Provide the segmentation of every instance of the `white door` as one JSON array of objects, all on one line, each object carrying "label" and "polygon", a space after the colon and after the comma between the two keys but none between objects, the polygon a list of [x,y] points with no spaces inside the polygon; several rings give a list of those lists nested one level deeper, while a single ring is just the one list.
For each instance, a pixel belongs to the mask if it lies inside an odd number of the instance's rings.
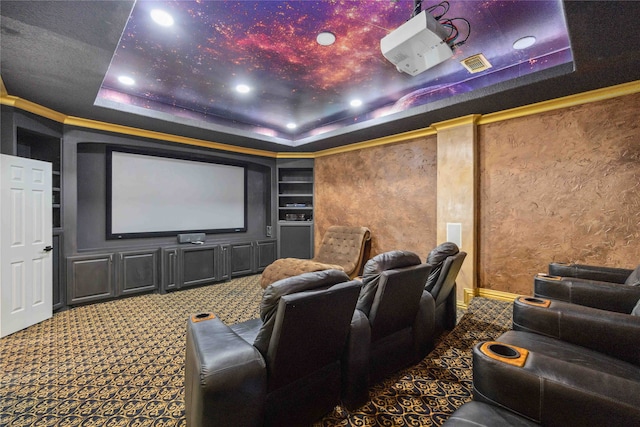
[{"label": "white door", "polygon": [[51,163],[7,155],[0,155],[0,338],[52,317],[52,202]]}]

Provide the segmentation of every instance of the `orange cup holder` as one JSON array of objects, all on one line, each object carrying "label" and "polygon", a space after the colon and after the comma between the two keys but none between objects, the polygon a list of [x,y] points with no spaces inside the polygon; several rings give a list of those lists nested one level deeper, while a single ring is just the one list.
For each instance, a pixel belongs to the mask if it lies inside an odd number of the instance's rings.
[{"label": "orange cup holder", "polygon": [[551,302],[550,300],[546,299],[539,298],[533,297],[519,297],[518,300],[521,303],[529,305],[541,307],[545,307],[546,308],[550,306]]},{"label": "orange cup holder", "polygon": [[520,356],[520,352],[516,349],[512,347],[503,344],[497,343],[492,343],[486,348],[491,352],[501,357],[512,359],[518,358]]},{"label": "orange cup holder", "polygon": [[194,324],[195,323],[207,320],[214,319],[215,315],[212,313],[198,313],[200,314],[196,314],[192,315],[191,320]]},{"label": "orange cup holder", "polygon": [[494,360],[518,367],[523,367],[530,352],[526,349],[494,341],[488,341],[481,345],[480,350],[483,354]]}]

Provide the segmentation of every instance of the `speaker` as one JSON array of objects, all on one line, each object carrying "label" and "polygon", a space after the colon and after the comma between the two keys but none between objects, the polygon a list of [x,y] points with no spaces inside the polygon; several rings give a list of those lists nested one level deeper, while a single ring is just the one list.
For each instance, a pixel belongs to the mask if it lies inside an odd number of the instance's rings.
[{"label": "speaker", "polygon": [[178,239],[178,243],[192,243],[199,244],[204,243],[206,237],[205,233],[187,233],[183,234],[178,234],[177,239]]}]

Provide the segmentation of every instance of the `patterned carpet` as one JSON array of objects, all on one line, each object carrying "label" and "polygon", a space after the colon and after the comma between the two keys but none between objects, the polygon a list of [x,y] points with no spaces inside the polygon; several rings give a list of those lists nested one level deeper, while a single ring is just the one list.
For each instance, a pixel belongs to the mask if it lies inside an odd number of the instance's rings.
[{"label": "patterned carpet", "polygon": [[[1,339],[0,346],[0,426],[72,426],[95,427],[145,426],[164,427],[185,425],[183,394],[186,319],[190,314],[211,310],[227,323],[235,323],[257,317],[262,290],[258,284],[259,276],[249,276],[224,283],[166,294],[150,294],[81,307],[54,314],[53,318]],[[492,339],[509,328],[511,321],[511,304],[475,297],[456,328],[439,342],[435,350],[419,364],[403,371],[372,387],[370,391],[371,401],[353,413],[340,406],[314,426],[439,426],[460,405],[471,398],[471,347],[480,340]]]}]

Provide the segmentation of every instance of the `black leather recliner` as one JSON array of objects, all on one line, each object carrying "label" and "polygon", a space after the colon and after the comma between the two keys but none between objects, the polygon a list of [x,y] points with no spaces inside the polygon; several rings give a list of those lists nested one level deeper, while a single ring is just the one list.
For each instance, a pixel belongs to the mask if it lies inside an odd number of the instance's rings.
[{"label": "black leather recliner", "polygon": [[565,342],[576,345],[640,366],[640,313],[636,315],[613,312],[564,302],[545,299],[525,297],[519,297],[514,301],[513,312],[513,329],[517,331],[533,332]]},{"label": "black leather recliner", "polygon": [[[602,307],[606,309],[534,297],[518,297],[513,304],[513,331],[499,337],[495,343],[483,343],[474,348],[474,400],[457,409],[444,426],[449,427],[479,426],[496,427],[542,425],[574,426],[591,425],[640,425],[640,314],[640,300],[631,314],[618,312],[629,309],[636,295],[628,293],[632,285],[620,284],[629,278],[631,270],[614,269],[620,278],[615,283],[572,278],[568,277],[548,276],[536,279],[537,289],[543,293]],[[563,271],[562,274],[586,275],[594,267],[580,268],[580,272]],[[599,269],[597,278],[613,280]],[[551,272],[561,273],[552,266]]]},{"label": "black leather recliner", "polygon": [[427,264],[432,265],[432,270],[425,285],[425,289],[431,293],[435,301],[435,317],[436,323],[435,336],[439,335],[445,330],[451,330],[455,327],[457,318],[457,298],[456,279],[466,256],[466,252],[461,252],[456,244],[451,242],[446,242],[439,245],[430,252],[426,260]]},{"label": "black leather recliner", "polygon": [[494,342],[483,342],[473,348],[473,377],[474,399],[506,408],[524,417],[547,426],[583,426],[588,425],[607,426],[640,425],[640,370],[637,366],[591,350],[538,334],[518,331],[509,331],[502,335]]},{"label": "black leather recliner", "polygon": [[342,400],[348,408],[355,408],[365,403],[368,399],[368,386],[398,370],[418,362],[427,355],[434,345],[435,303],[432,295],[424,290],[424,284],[431,269],[430,265],[421,263],[419,256],[412,252],[404,251],[392,251],[375,256],[366,263],[363,272],[363,283],[352,323],[344,367],[345,388]]},{"label": "black leather recliner", "polygon": [[587,265],[551,263],[549,267],[549,274],[538,274],[534,280],[534,297],[551,299],[611,311],[629,314],[640,299],[640,266],[634,270],[617,268],[591,266]]},{"label": "black leather recliner", "polygon": [[350,281],[346,273],[336,270],[326,270],[292,277],[274,283],[265,290],[261,304],[261,318],[229,326],[210,313],[192,316],[187,326],[185,377],[185,406],[187,425],[191,427],[210,426],[288,426],[309,424],[334,408],[340,402],[342,373],[341,365],[350,325],[361,286],[360,281]]},{"label": "black leather recliner", "polygon": [[554,276],[578,278],[598,281],[639,286],[640,282],[640,265],[635,269],[630,269],[613,267],[589,265],[585,264],[551,262],[548,266],[548,274]]},{"label": "black leather recliner", "polygon": [[544,425],[555,426],[579,426],[590,425],[607,426],[640,425],[640,317],[566,303],[537,298],[520,297],[514,303],[513,330],[505,333],[492,342],[482,342],[473,348],[473,372],[474,400],[507,408],[519,415]]}]

